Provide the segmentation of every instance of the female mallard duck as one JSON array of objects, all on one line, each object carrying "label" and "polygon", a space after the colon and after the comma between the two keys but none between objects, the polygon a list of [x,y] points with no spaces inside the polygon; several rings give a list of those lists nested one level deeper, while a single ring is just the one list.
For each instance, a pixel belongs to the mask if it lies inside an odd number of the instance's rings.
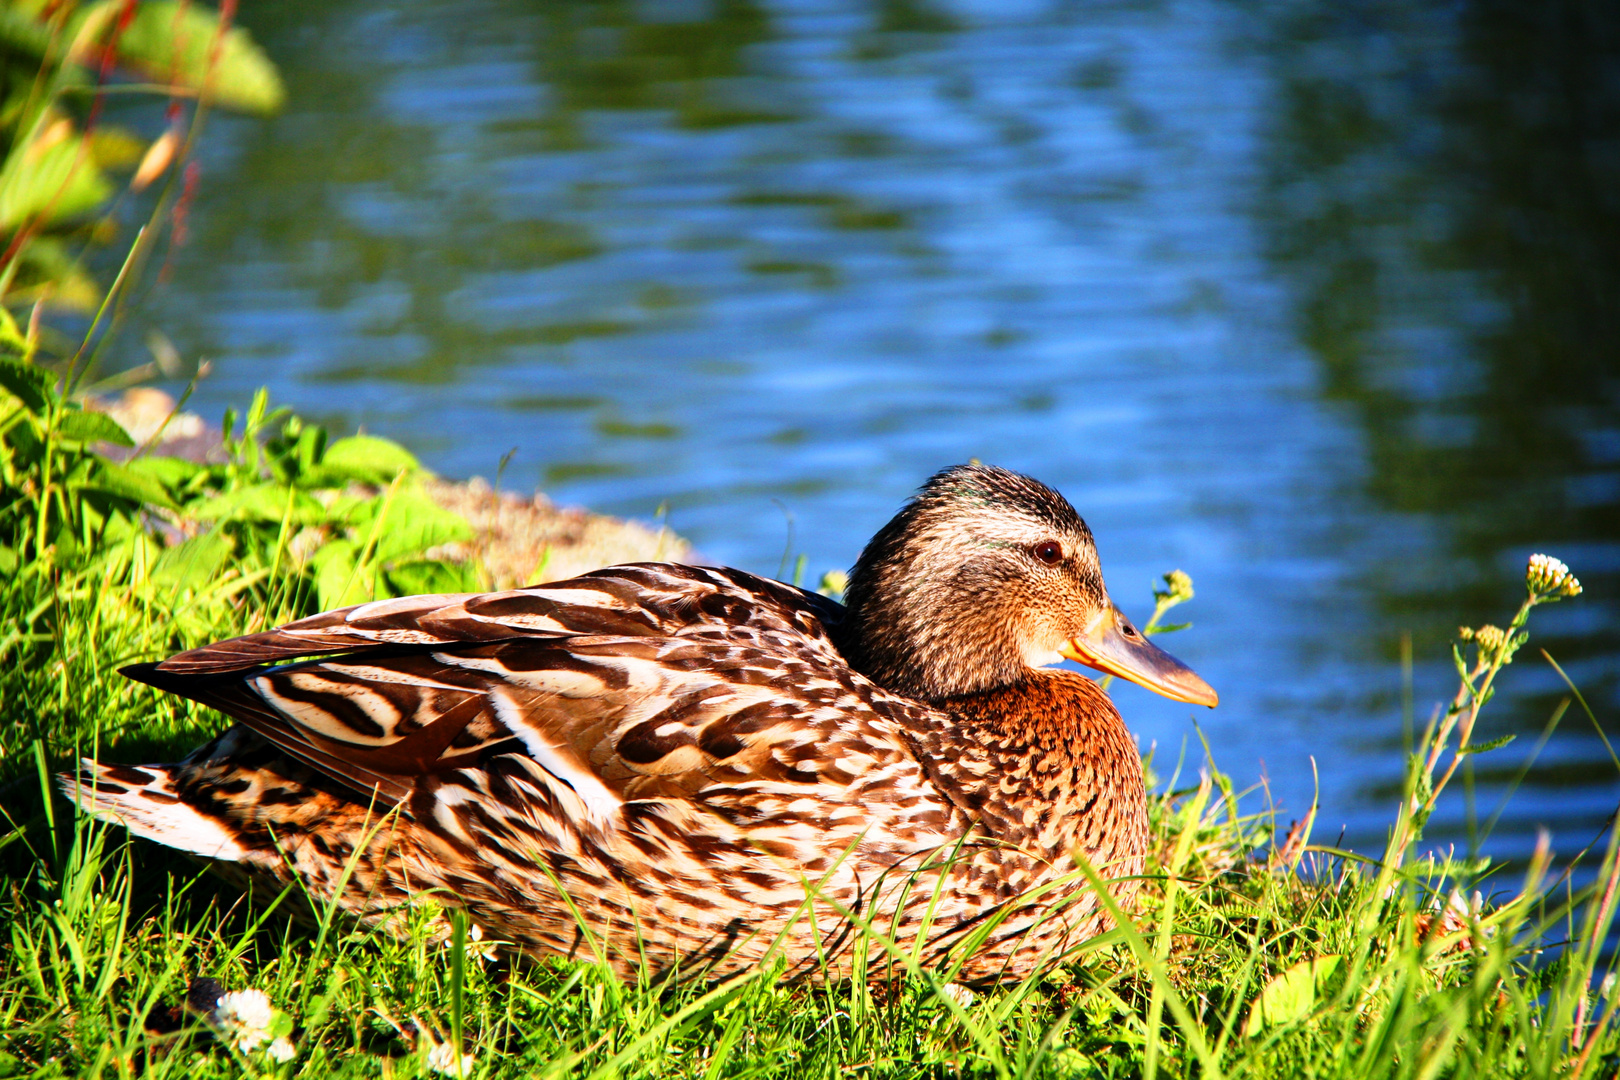
[{"label": "female mallard duck", "polygon": [[414,894],[461,906],[485,933],[534,953],[602,957],[627,977],[642,967],[725,975],[780,954],[797,974],[848,974],[857,952],[850,915],[924,961],[970,951],[957,977],[971,982],[1018,976],[1110,923],[1075,864],[1082,854],[1129,904],[1142,868],[1148,833],[1140,757],[1115,707],[1093,680],[1043,667],[1067,656],[1179,700],[1215,705],[1211,687],[1145,639],[1107,597],[1091,532],[1065,499],[1037,481],[997,468],[969,464],[941,471],[868,544],[851,572],[845,604],[736,570],[665,564],[629,564],[531,588],[476,595],[414,596],[359,605],[124,669],[126,675],[218,708],[239,723],[177,764],[135,767],[88,763],[64,784],[85,809],[162,843],[245,867],[385,924]]}]

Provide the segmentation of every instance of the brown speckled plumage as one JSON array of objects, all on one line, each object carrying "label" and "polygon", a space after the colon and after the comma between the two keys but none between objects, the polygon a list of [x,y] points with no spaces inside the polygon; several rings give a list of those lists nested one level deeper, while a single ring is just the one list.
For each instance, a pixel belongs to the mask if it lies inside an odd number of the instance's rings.
[{"label": "brown speckled plumage", "polygon": [[416,895],[463,906],[485,933],[539,955],[603,956],[628,977],[642,966],[724,975],[781,954],[797,974],[847,974],[857,952],[849,912],[933,960],[982,938],[958,977],[970,981],[1014,977],[1107,927],[1108,916],[1076,871],[1076,853],[1094,864],[1123,904],[1132,901],[1146,846],[1145,798],[1137,749],[1106,694],[1089,678],[1040,668],[1062,643],[1110,612],[1090,533],[1061,496],[1030,479],[979,465],[941,472],[868,546],[852,573],[848,606],[740,571],[665,564],[626,565],[527,589],[479,595],[412,597],[347,608],[127,670],[131,676],[219,708],[239,723],[176,765],[138,767],[90,764],[63,784],[90,813],[127,822],[139,835],[232,862],[385,925]]}]

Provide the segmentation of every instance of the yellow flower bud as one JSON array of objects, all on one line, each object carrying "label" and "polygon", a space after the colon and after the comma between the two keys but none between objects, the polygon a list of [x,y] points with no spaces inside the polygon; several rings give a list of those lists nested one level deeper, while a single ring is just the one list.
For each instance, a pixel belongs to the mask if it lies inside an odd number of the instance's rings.
[{"label": "yellow flower bud", "polygon": [[1171,605],[1182,603],[1193,598],[1194,592],[1191,576],[1178,569],[1163,575],[1164,589],[1154,589],[1154,598],[1169,601]]}]

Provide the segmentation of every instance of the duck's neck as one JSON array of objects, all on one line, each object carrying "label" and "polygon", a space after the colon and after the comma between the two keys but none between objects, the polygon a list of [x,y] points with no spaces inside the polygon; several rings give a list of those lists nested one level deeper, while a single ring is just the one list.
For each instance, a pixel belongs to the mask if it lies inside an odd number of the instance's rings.
[{"label": "duck's neck", "polygon": [[903,511],[870,542],[852,569],[844,598],[845,614],[833,636],[850,666],[886,689],[930,703],[1016,682],[1028,668],[1030,657],[1008,627],[1020,625],[1030,601],[1022,591],[954,565],[946,565],[949,549],[905,539],[915,527]]},{"label": "duck's neck", "polygon": [[1079,849],[1107,876],[1138,872],[1147,841],[1146,801],[1139,750],[1107,695],[1096,683],[1073,672],[1033,670],[1020,683],[935,702],[951,719],[920,738],[930,772],[944,792],[997,839],[1055,864]]}]

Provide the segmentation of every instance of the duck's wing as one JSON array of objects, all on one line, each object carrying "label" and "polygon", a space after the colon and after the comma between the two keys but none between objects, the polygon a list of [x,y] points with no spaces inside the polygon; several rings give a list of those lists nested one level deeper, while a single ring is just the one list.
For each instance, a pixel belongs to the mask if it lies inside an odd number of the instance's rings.
[{"label": "duck's wing", "polygon": [[130,673],[150,671],[173,676],[206,676],[239,673],[260,666],[319,654],[362,653],[391,646],[473,644],[527,637],[553,638],[580,635],[649,637],[704,633],[720,627],[742,630],[795,632],[804,636],[808,647],[833,659],[839,655],[825,631],[843,618],[844,607],[825,597],[738,570],[664,563],[639,563],[611,567],[563,581],[492,593],[417,595],[372,602],[326,612],[269,630],[186,651],[155,665],[135,665]]},{"label": "duck's wing", "polygon": [[814,785],[846,786],[856,777],[886,772],[907,790],[922,782],[898,729],[898,711],[921,708],[875,687],[845,666],[822,627],[821,612],[835,618],[840,609],[823,598],[735,571],[640,564],[536,588],[470,596],[413,597],[358,606],[125,670],[134,677],[219,708],[290,753],[368,797],[404,801],[424,776],[475,767],[494,753],[514,752],[531,758],[554,796],[583,818],[602,821],[626,801],[673,796],[698,799],[723,813],[747,814],[754,803],[739,792],[783,785],[782,794]]}]

